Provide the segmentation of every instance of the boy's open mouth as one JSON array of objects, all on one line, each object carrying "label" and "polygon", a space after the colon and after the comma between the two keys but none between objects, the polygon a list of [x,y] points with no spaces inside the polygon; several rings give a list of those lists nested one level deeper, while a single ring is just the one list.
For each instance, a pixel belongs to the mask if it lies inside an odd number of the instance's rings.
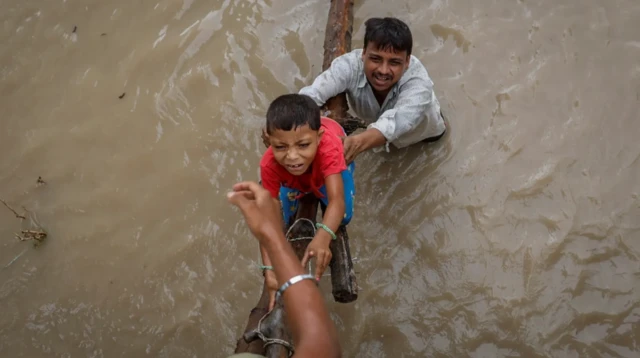
[{"label": "boy's open mouth", "polygon": [[289,170],[294,171],[298,171],[302,169],[304,165],[305,164],[297,164],[293,165],[286,165]]}]

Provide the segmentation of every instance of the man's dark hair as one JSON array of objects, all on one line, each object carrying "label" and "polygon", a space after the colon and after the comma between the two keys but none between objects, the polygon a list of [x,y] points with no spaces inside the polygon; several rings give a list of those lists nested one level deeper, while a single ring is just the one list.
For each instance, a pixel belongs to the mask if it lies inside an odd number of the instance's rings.
[{"label": "man's dark hair", "polygon": [[383,18],[370,18],[365,23],[365,27],[364,48],[366,49],[369,42],[374,43],[379,50],[387,50],[391,49],[395,52],[399,52],[406,51],[407,55],[411,55],[412,49],[412,35],[410,30],[406,23],[396,18],[388,17]]},{"label": "man's dark hair", "polygon": [[278,97],[269,106],[266,117],[266,123],[267,133],[271,135],[274,130],[280,130],[289,131],[308,124],[311,130],[319,130],[321,125],[320,114],[320,109],[312,99],[306,95],[294,94],[286,94]]}]

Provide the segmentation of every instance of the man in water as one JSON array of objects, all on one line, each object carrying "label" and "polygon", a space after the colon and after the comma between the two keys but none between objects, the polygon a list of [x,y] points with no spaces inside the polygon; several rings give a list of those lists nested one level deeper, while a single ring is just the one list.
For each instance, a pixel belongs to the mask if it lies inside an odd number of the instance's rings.
[{"label": "man in water", "polygon": [[311,97],[320,107],[332,97],[345,91],[351,107],[357,116],[369,123],[367,130],[361,133],[344,138],[344,152],[347,163],[353,161],[357,155],[368,150],[386,146],[390,143],[399,149],[420,142],[431,142],[439,140],[447,130],[440,106],[433,90],[433,84],[426,69],[416,57],[411,55],[412,47],[412,35],[408,26],[399,19],[388,18],[371,18],[365,22],[364,48],[355,50],[336,58],[328,69],[318,76],[310,86],[301,89],[299,93]]}]

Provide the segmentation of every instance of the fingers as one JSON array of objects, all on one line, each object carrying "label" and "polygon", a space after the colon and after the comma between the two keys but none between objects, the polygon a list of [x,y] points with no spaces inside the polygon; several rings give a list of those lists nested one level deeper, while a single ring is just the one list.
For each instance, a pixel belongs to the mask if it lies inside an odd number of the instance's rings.
[{"label": "fingers", "polygon": [[273,309],[275,305],[275,291],[270,294],[269,301],[268,311],[274,310]]},{"label": "fingers", "polygon": [[234,185],[233,188],[234,191],[249,191],[253,193],[255,195],[262,192],[262,191],[266,191],[265,189],[261,187],[258,183],[251,181],[244,181],[246,182],[241,182]]},{"label": "fingers", "polygon": [[305,252],[305,253],[301,262],[303,267],[306,267],[308,263],[309,260],[314,256],[315,256],[315,252],[312,250],[307,249]]},{"label": "fingers", "polygon": [[248,191],[235,191],[227,193],[227,197],[230,203],[237,205],[242,202],[247,201],[255,200],[254,194],[252,192]]},{"label": "fingers", "polygon": [[315,271],[316,280],[320,280],[324,272],[329,264],[331,260],[332,255],[330,251],[322,251],[317,254],[319,255],[318,256],[316,262],[316,273]]}]

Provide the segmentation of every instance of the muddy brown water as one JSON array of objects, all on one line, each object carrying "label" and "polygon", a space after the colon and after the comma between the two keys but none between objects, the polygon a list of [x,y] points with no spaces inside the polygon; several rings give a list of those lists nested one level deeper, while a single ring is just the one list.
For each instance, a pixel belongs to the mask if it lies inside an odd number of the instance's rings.
[{"label": "muddy brown water", "polygon": [[[184,1],[2,0],[0,15],[0,198],[32,212],[24,223],[0,206],[0,357],[223,357],[231,352],[261,289],[257,246],[236,211],[227,206],[224,195],[237,180],[256,180],[262,146],[258,133],[270,99],[310,83],[320,70],[328,0]],[[322,285],[347,357],[640,357],[640,119],[640,3],[636,1],[490,1],[356,0],[353,47],[361,47],[366,17],[396,15],[410,23],[415,39],[414,52],[427,66],[453,129],[443,142],[388,153],[364,155],[358,159],[356,216],[349,227],[361,291],[356,304],[332,303],[328,279]],[[38,249],[13,239],[13,233],[37,222],[51,235]],[[39,175],[47,184],[35,185]]]}]

